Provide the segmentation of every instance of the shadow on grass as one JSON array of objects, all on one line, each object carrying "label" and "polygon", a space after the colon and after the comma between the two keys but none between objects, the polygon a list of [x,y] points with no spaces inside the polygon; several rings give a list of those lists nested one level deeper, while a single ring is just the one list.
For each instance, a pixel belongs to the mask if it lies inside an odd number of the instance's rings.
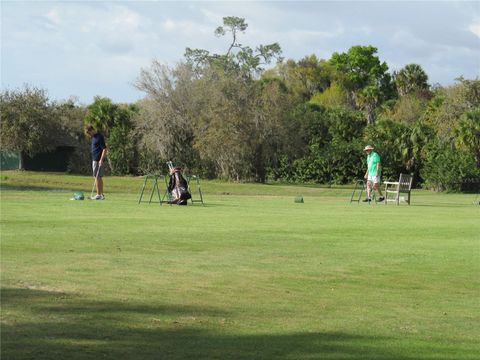
[{"label": "shadow on grass", "polygon": [[0,186],[0,190],[3,191],[28,191],[49,192],[71,192],[76,191],[73,189],[60,189],[52,187],[46,187],[31,185],[19,185],[1,184]]},{"label": "shadow on grass", "polygon": [[58,292],[32,289],[4,288],[1,293],[3,311],[1,345],[2,359],[229,359],[373,359],[394,360],[432,359],[432,348],[422,350],[429,354],[423,355],[414,349],[410,352],[411,356],[395,353],[393,345],[395,341],[389,338],[352,335],[344,333],[306,333],[237,335],[226,332],[229,314],[217,309],[191,306],[160,305],[156,306],[123,302],[94,301]]}]

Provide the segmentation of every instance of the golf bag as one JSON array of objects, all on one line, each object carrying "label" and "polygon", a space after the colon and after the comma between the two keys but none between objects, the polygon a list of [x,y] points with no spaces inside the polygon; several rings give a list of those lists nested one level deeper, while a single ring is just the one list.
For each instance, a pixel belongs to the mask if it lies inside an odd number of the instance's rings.
[{"label": "golf bag", "polygon": [[168,186],[168,191],[170,195],[170,200],[167,202],[171,204],[183,205],[187,205],[187,200],[191,198],[191,194],[188,190],[188,182],[183,176],[180,168],[172,168],[170,178]]}]

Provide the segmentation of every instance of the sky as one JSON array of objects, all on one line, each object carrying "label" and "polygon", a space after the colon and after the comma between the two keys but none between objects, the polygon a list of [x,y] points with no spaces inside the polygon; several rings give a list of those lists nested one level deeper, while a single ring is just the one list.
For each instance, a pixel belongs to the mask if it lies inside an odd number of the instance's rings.
[{"label": "sky", "polygon": [[398,70],[410,63],[420,64],[428,75],[430,84],[451,85],[459,75],[471,80],[480,77],[480,1],[215,1],[65,1],[38,1],[1,0],[1,90],[21,90],[26,84],[47,90],[51,100],[61,101],[73,98],[80,104],[90,104],[97,95],[108,97],[115,102],[134,102],[146,96],[132,85],[143,69],[148,69],[154,59],[172,67],[182,61],[187,47],[207,50],[213,53],[226,53],[231,38],[214,36],[215,29],[223,24],[223,16],[243,17],[248,25],[246,32],[240,35],[239,43],[253,47],[279,42],[284,59],[299,60],[314,53],[319,59],[329,59],[334,52],[344,52],[354,45],[373,45],[378,49],[379,60],[387,62],[390,71]]}]

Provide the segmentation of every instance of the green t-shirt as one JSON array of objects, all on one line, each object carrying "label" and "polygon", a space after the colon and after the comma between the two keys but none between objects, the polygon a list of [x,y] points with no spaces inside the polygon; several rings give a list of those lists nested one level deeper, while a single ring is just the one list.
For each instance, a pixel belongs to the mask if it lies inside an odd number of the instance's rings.
[{"label": "green t-shirt", "polygon": [[[377,164],[380,163],[380,157],[377,152],[372,151],[367,157],[368,175],[371,176],[376,176],[377,174]],[[382,175],[381,174],[381,171],[379,169],[378,176]]]}]

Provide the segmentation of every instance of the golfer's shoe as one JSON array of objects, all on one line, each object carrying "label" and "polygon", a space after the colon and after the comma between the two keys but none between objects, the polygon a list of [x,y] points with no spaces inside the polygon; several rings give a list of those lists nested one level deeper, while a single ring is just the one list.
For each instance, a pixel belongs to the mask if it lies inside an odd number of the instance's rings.
[{"label": "golfer's shoe", "polygon": [[379,202],[383,202],[385,199],[385,197],[384,196],[380,196],[378,200]]},{"label": "golfer's shoe", "polygon": [[98,195],[91,197],[92,200],[104,200],[104,199],[103,195],[96,194]]},{"label": "golfer's shoe", "polygon": [[367,198],[362,201],[364,202],[371,202],[371,198]]}]

